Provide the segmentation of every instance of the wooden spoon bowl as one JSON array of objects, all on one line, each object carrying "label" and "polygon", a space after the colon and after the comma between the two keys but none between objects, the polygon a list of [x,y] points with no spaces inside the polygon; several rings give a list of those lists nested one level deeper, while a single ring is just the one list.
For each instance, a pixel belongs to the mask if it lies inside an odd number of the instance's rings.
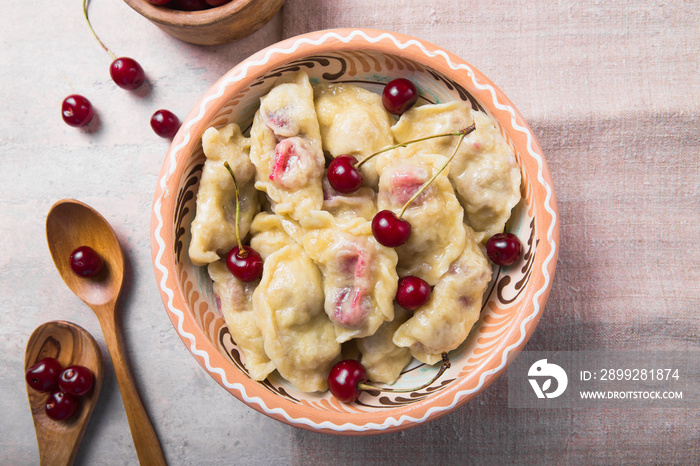
[{"label": "wooden spoon bowl", "polygon": [[248,36],[259,29],[270,20],[282,6],[285,0],[233,0],[219,7],[200,11],[179,11],[163,6],[152,5],[148,0],[123,0],[133,9],[172,36],[186,42],[202,45],[212,45],[221,44]]},{"label": "wooden spoon bowl", "polygon": [[[54,203],[47,216],[46,223],[47,240],[53,261],[63,280],[70,289],[93,310],[100,324],[107,348],[110,354],[132,435],[136,452],[141,464],[155,465],[166,464],[158,438],[142,403],[126,358],[120,320],[117,311],[117,304],[124,276],[124,259],[118,239],[108,222],[96,211],[84,203],[71,199],[65,199]],[[81,246],[89,246],[99,254],[104,261],[104,267],[97,276],[88,278],[76,276],[70,268],[69,261],[72,251]]]},{"label": "wooden spoon bowl", "polygon": [[56,421],[48,417],[44,408],[50,393],[39,392],[27,386],[28,398],[36,432],[41,464],[51,465],[58,464],[72,464],[76,456],[81,441],[100,394],[103,381],[103,360],[99,347],[91,335],[81,327],[72,323],[63,321],[52,321],[41,325],[32,333],[27,344],[25,355],[25,371],[45,357],[52,357],[58,360],[64,368],[71,365],[81,365],[90,369],[94,377],[93,387],[87,394],[79,398],[79,405],[74,415],[63,421]]}]

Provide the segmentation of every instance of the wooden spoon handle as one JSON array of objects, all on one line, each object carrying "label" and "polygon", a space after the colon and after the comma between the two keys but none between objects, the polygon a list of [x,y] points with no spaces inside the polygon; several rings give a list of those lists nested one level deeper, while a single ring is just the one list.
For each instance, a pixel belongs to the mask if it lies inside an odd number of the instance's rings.
[{"label": "wooden spoon handle", "polygon": [[143,405],[134,383],[132,375],[124,356],[122,336],[116,321],[115,313],[95,309],[113,364],[131,432],[136,452],[141,465],[162,465],[166,464],[159,441]]}]

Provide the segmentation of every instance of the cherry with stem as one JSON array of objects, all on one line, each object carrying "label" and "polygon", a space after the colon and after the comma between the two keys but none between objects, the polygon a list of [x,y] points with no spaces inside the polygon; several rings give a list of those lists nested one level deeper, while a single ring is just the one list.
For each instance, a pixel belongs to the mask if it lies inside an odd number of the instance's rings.
[{"label": "cherry with stem", "polygon": [[110,76],[117,85],[123,89],[132,90],[138,89],[145,82],[145,72],[138,62],[131,58],[127,57],[122,57],[118,58],[100,39],[93,28],[88,15],[88,5],[90,0],[83,0],[83,14],[92,34],[105,51],[111,56],[113,60],[110,66]]},{"label": "cherry with stem", "polygon": [[263,261],[259,253],[249,246],[244,246],[241,241],[239,230],[240,204],[240,196],[237,181],[235,175],[228,162],[224,162],[224,166],[232,177],[234,185],[236,201],[235,228],[235,234],[238,246],[233,248],[227,255],[226,262],[227,268],[235,277],[244,282],[251,282],[261,277],[263,270]]},{"label": "cherry with stem", "polygon": [[389,146],[371,154],[358,162],[355,157],[348,155],[341,155],[337,157],[329,164],[327,176],[329,182],[334,189],[341,193],[348,194],[356,191],[362,186],[363,178],[360,168],[367,162],[380,154],[416,143],[442,137],[459,136],[469,134],[472,130],[473,125],[468,128],[455,132],[444,133],[420,138]]},{"label": "cherry with stem", "polygon": [[[388,147],[380,151],[379,153],[399,147],[404,147],[409,144],[443,136],[454,136],[459,135],[459,140],[452,154],[438,171],[426,182],[417,191],[403,206],[398,215],[389,210],[383,210],[377,213],[372,221],[372,231],[375,238],[380,244],[389,247],[397,247],[406,243],[410,237],[411,231],[411,227],[410,223],[402,218],[406,210],[411,204],[445,169],[454,158],[465,136],[473,132],[476,128],[474,123],[468,127],[463,129],[458,132],[426,137]],[[368,159],[365,159],[357,165],[360,165]]]}]

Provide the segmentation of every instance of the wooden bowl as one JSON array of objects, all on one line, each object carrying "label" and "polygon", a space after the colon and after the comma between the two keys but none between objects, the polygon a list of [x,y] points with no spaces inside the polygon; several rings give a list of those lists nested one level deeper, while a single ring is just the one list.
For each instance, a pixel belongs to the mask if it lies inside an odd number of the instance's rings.
[{"label": "wooden bowl", "polygon": [[[555,196],[546,161],[532,131],[508,98],[485,76],[466,61],[430,43],[401,34],[365,29],[336,29],[309,33],[274,44],[236,65],[205,93],[184,121],[164,161],[155,192],[151,226],[152,254],[156,278],[167,313],[184,344],[207,372],[229,392],[254,409],[280,421],[311,431],[349,435],[368,435],[408,428],[442,416],[475,397],[498,377],[526,343],[541,316],[551,285],[557,260],[559,224]],[[450,354],[451,367],[432,386],[407,393],[363,393],[356,403],[343,404],[328,393],[303,393],[273,372],[264,382],[257,382],[248,375],[240,352],[217,307],[206,268],[194,266],[189,259],[190,228],[204,157],[200,137],[209,126],[221,126],[234,122],[247,129],[263,97],[280,77],[287,76],[303,68],[313,82],[353,83],[380,94],[387,81],[400,77],[411,79],[427,102],[468,101],[488,114],[517,155],[522,174],[522,200],[514,209],[507,230],[520,238],[525,250],[520,262],[508,267],[496,267],[484,299],[480,320],[464,343]],[[431,380],[439,367],[423,365],[414,360],[396,383],[402,388],[417,387]]]},{"label": "wooden bowl", "polygon": [[225,5],[207,10],[190,12],[174,10],[164,6],[157,6],[152,4],[147,0],[123,0],[133,9],[169,34],[176,38],[189,43],[201,45],[215,45],[225,43],[248,36],[259,29],[270,20],[282,6],[285,0],[232,0]]}]

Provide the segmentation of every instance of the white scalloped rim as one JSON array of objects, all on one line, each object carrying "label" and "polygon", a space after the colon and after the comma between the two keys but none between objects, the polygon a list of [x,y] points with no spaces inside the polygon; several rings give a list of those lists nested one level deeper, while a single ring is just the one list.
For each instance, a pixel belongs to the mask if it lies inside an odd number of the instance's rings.
[{"label": "white scalloped rim", "polygon": [[[343,35],[335,31],[328,31],[317,39],[301,37],[286,48],[270,47],[261,59],[243,61],[237,73],[227,75],[218,83],[216,91],[200,102],[198,112],[181,130],[184,135],[183,140],[169,152],[168,167],[159,182],[163,194],[154,201],[153,212],[158,222],[153,234],[157,249],[153,266],[163,274],[159,285],[167,311],[177,318],[176,330],[183,340],[190,340],[189,349],[191,353],[202,358],[207,372],[218,375],[226,388],[238,391],[245,402],[259,406],[263,412],[281,416],[291,424],[301,425],[314,429],[326,429],[339,432],[349,431],[360,432],[372,430],[384,430],[407,423],[422,423],[436,413],[452,410],[462,398],[480,391],[489,376],[499,373],[506,367],[509,353],[520,346],[526,338],[526,324],[538,317],[542,310],[538,298],[548,290],[551,280],[547,267],[557,254],[557,246],[553,236],[557,222],[557,215],[551,204],[553,193],[552,187],[545,180],[543,175],[544,165],[542,155],[533,149],[533,136],[527,128],[517,124],[515,108],[498,101],[496,90],[488,83],[484,84],[477,81],[474,71],[467,64],[453,63],[447,53],[440,49],[428,50],[423,43],[413,39],[402,42],[389,33],[383,32],[374,37],[361,30],[353,30]],[[547,193],[544,202],[545,210],[553,217],[546,238],[552,250],[543,262],[541,270],[544,280],[542,287],[531,297],[532,312],[521,321],[519,339],[502,351],[500,365],[480,374],[478,385],[472,389],[456,392],[450,405],[432,407],[420,418],[403,415],[398,418],[390,417],[380,424],[370,423],[359,425],[348,423],[339,425],[327,421],[319,423],[303,417],[293,417],[282,408],[269,408],[260,397],[252,397],[247,394],[243,385],[229,381],[223,368],[212,366],[207,352],[197,348],[196,336],[183,330],[184,312],[173,305],[174,291],[167,286],[169,271],[162,261],[166,246],[161,234],[163,226],[162,201],[168,196],[167,183],[174,172],[179,154],[190,140],[190,128],[204,117],[206,106],[212,101],[222,96],[227,86],[244,78],[250,67],[264,65],[275,55],[288,55],[296,51],[302,44],[319,45],[332,38],[347,43],[358,37],[371,44],[390,39],[398,49],[405,49],[412,46],[416,47],[428,58],[440,57],[451,69],[466,71],[475,87],[489,92],[495,107],[511,114],[511,126],[517,131],[525,135],[527,140],[527,153],[538,163],[537,180]]]}]

